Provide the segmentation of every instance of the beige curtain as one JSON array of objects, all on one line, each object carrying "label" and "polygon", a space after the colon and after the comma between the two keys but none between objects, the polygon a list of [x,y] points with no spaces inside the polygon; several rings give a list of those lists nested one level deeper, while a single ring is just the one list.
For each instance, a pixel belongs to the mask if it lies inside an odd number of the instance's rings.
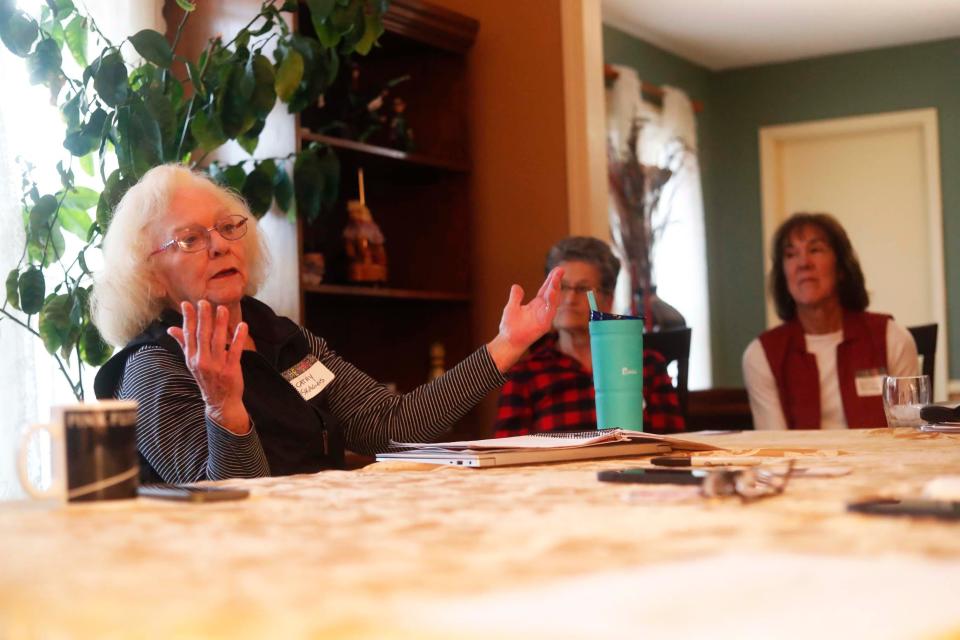
[{"label": "beige curtain", "polygon": [[[639,121],[641,125],[636,151],[639,161],[644,165],[664,167],[672,163],[674,174],[664,188],[652,220],[655,241],[653,249],[652,264],[658,296],[676,308],[693,330],[690,359],[689,388],[694,389],[711,387],[711,346],[704,215],[698,157],[695,115],[689,98],[679,89],[664,87],[665,95],[662,106],[655,106],[642,99],[640,79],[634,69],[616,65],[619,76],[607,94],[608,140],[613,149],[626,145],[632,123]],[[617,292],[617,309],[629,309],[630,292],[626,278],[621,277]],[[615,241],[619,236],[619,216],[615,208],[615,198],[611,198],[611,231]],[[679,142],[687,149],[680,164],[676,164],[676,149]]]}]

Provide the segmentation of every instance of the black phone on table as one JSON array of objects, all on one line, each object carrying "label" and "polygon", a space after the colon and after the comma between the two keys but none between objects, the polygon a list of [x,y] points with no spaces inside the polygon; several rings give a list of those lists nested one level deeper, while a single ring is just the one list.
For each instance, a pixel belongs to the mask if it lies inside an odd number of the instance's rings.
[{"label": "black phone on table", "polygon": [[643,468],[598,471],[597,479],[605,482],[660,484],[700,485],[707,472],[702,470],[655,469]]},{"label": "black phone on table", "polygon": [[930,500],[924,499],[875,499],[847,504],[847,510],[851,512],[879,515],[887,515],[925,517],[930,517],[954,520],[960,520],[960,502]]},{"label": "black phone on table", "polygon": [[238,500],[247,498],[250,494],[248,490],[222,487],[205,487],[162,484],[149,484],[138,487],[138,495],[141,497],[202,503],[219,501]]}]

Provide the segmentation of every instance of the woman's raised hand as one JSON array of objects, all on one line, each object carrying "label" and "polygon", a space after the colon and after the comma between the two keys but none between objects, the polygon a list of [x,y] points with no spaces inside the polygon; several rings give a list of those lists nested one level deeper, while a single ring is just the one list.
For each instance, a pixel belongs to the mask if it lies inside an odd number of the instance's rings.
[{"label": "woman's raised hand", "polygon": [[524,292],[520,285],[512,285],[508,301],[503,311],[498,334],[488,345],[488,351],[500,371],[505,372],[516,363],[526,349],[550,330],[556,312],[560,294],[560,284],[563,273],[562,267],[554,267],[547,276],[535,297],[526,304],[522,304]]},{"label": "woman's raised hand", "polygon": [[205,405],[207,416],[234,433],[245,434],[250,430],[250,420],[242,401],[244,385],[240,362],[248,330],[246,323],[238,323],[228,347],[228,331],[229,313],[226,307],[218,306],[215,311],[207,300],[199,300],[196,308],[189,302],[182,302],[183,327],[169,327],[167,333],[178,342],[184,354],[187,366],[200,388]]}]

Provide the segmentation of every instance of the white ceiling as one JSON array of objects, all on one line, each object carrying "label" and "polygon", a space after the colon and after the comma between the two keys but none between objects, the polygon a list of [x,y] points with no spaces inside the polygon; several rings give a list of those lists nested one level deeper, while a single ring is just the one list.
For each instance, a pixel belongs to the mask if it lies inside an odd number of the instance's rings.
[{"label": "white ceiling", "polygon": [[960,36],[960,0],[602,0],[603,19],[606,24],[626,32],[688,60],[714,70],[758,65]]}]

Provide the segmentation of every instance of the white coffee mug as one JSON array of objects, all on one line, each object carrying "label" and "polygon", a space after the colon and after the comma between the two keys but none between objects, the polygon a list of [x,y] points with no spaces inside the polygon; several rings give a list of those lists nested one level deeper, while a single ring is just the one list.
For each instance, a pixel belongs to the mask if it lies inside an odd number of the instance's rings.
[{"label": "white coffee mug", "polygon": [[[25,429],[21,436],[18,453],[18,472],[21,485],[33,497],[39,499],[52,499],[74,502],[134,498],[137,494],[139,470],[139,459],[136,447],[137,402],[132,400],[107,400],[53,407],[51,424],[34,424]],[[27,459],[30,442],[37,431],[47,431],[51,437],[52,477],[50,487],[42,489],[33,484],[29,477]]]}]

